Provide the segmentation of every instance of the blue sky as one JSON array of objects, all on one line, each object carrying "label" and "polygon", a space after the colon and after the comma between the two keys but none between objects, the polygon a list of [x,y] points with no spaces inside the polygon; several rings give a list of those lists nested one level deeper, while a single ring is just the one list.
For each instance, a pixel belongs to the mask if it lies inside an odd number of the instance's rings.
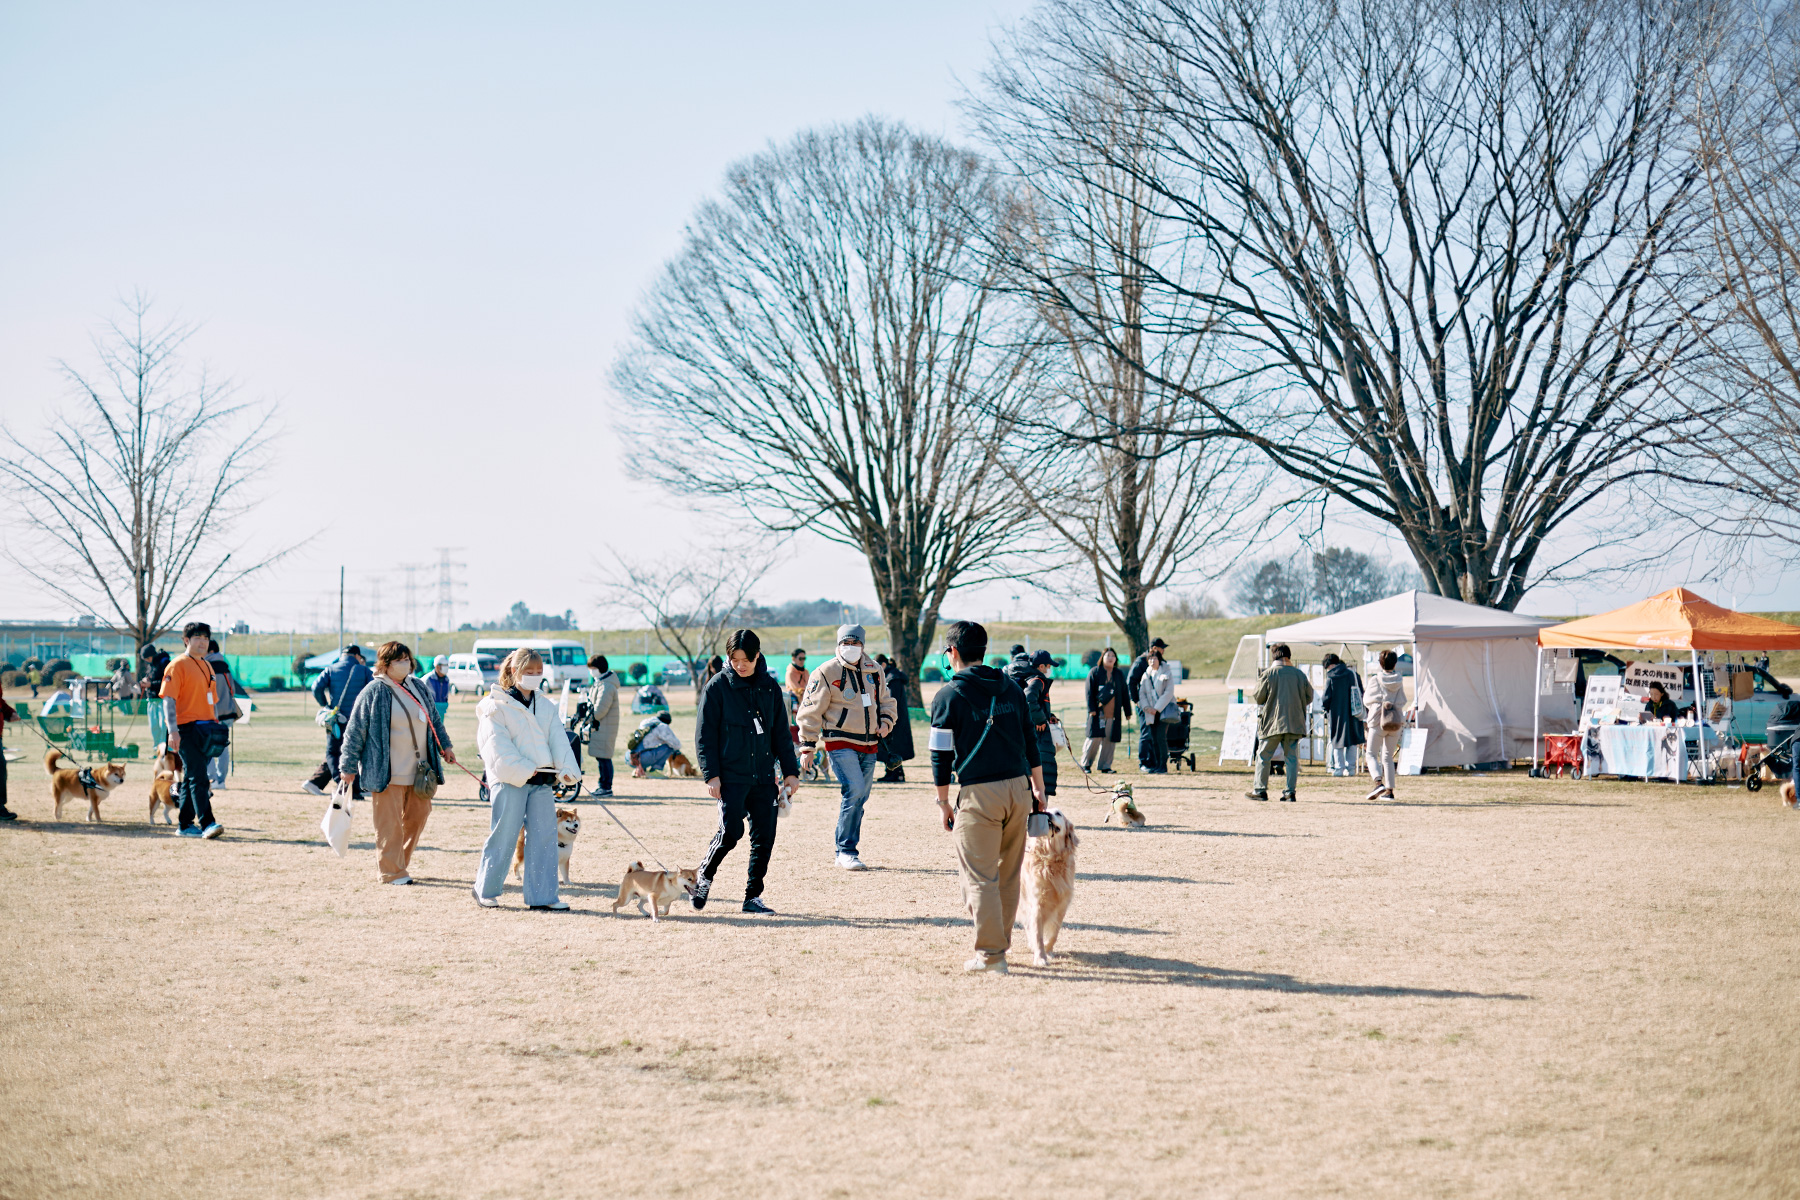
[{"label": "blue sky", "polygon": [[[910,4],[468,5],[8,4],[0,17],[0,417],[28,431],[65,395],[53,363],[86,359],[88,332],[133,288],[154,293],[167,313],[203,322],[195,356],[240,381],[246,397],[278,403],[287,432],[251,542],[272,545],[320,533],[315,543],[223,609],[262,628],[283,628],[334,607],[337,566],[349,569],[354,624],[368,620],[368,580],[381,578],[384,625],[400,622],[400,562],[432,560],[435,546],[459,546],[469,584],[460,618],[497,615],[518,598],[539,609],[592,615],[598,553],[662,549],[706,536],[678,505],[627,479],[610,425],[605,377],[634,302],[728,162],[812,125],[877,113],[960,138],[955,99],[986,58],[988,32],[1027,4],[914,2]],[[873,599],[862,564],[848,552],[814,543],[774,569],[761,596]],[[1001,610],[1047,618],[1065,607],[1005,585],[966,598],[961,607],[986,616]],[[0,614],[68,616],[25,579],[0,580]],[[1608,587],[1533,595],[1526,608],[1558,612],[1636,597]],[[1794,588],[1769,582],[1738,587],[1743,603],[1764,608]]]}]

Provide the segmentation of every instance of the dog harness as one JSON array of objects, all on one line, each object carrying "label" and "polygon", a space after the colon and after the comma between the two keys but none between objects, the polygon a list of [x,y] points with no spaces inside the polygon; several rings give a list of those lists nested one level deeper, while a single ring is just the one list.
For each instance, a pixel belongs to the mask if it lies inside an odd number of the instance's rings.
[{"label": "dog harness", "polygon": [[77,776],[78,781],[85,791],[97,791],[102,790],[95,778],[91,767],[84,767],[79,769]]}]

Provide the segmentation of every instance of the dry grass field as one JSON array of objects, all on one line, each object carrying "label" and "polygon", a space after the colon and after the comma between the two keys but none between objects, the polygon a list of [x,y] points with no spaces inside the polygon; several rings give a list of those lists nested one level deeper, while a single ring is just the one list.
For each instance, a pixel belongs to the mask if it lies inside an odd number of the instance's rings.
[{"label": "dry grass field", "polygon": [[[468,890],[487,816],[460,775],[439,799],[408,889],[379,886],[366,812],[342,861],[319,842],[320,801],[296,790],[321,740],[297,697],[261,697],[231,785],[216,800],[226,839],[188,843],[146,823],[142,764],[99,826],[52,822],[31,736],[11,730],[13,806],[27,819],[1,828],[0,1197],[481,1197],[1800,1196],[1800,820],[1765,792],[1456,775],[1404,780],[1400,803],[1365,803],[1365,785],[1307,773],[1299,805],[1248,802],[1241,771],[1155,778],[1139,788],[1148,831],[1099,826],[1102,807],[1071,782],[1060,801],[1082,828],[1081,878],[1057,965],[971,979],[950,846],[921,783],[878,789],[864,827],[865,875],[831,866],[835,788],[813,785],[780,833],[768,897],[777,917],[738,912],[746,845],[728,859],[710,908],[661,923],[609,910],[620,867],[640,853],[595,804],[584,804],[569,914],[525,912],[512,885],[498,911],[477,909]],[[698,782],[621,780],[614,810],[670,865],[693,865],[715,819]],[[472,750],[471,707],[456,706],[451,732]]]}]

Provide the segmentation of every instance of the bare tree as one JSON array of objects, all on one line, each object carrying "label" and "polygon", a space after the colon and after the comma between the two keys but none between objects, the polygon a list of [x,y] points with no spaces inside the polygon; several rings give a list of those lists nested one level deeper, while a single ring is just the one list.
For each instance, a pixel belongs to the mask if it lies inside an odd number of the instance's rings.
[{"label": "bare tree", "polygon": [[763,576],[771,559],[763,546],[738,546],[695,554],[685,553],[656,561],[633,561],[615,553],[609,581],[602,589],[601,604],[635,614],[649,625],[662,648],[694,669],[696,686],[700,661],[721,651],[727,635],[735,627],[749,596]]},{"label": "bare tree", "polygon": [[949,590],[1000,576],[1029,518],[993,454],[1032,386],[1030,346],[982,248],[984,234],[1012,219],[1010,198],[980,157],[873,118],[851,127],[812,132],[730,167],[724,193],[694,214],[683,250],[667,265],[636,318],[634,339],[613,373],[623,404],[621,428],[645,474],[673,490],[719,501],[739,517],[781,532],[806,530],[865,554],[895,657],[918,704],[918,671]]},{"label": "bare tree", "polygon": [[1695,312],[1695,326],[1706,350],[1670,391],[1695,407],[1729,414],[1708,435],[1685,446],[1697,474],[1723,482],[1741,503],[1716,515],[1702,502],[1691,509],[1701,527],[1751,536],[1726,544],[1748,549],[1769,537],[1789,546],[1800,545],[1800,319],[1800,9],[1778,0],[1733,9],[1737,20],[1719,31],[1719,53],[1696,80],[1694,115],[1702,142],[1711,236],[1694,256],[1694,269],[1719,301]]},{"label": "bare tree", "polygon": [[[1128,109],[1114,92],[1088,97],[1048,118],[1005,100],[1023,87],[1016,75],[992,89],[993,102],[971,104],[984,135],[1005,153],[1031,198],[1023,220],[996,231],[996,256],[1038,304],[1047,343],[1048,402],[1021,415],[1001,459],[1038,515],[1085,567],[1098,601],[1128,640],[1133,657],[1149,649],[1149,597],[1179,579],[1216,577],[1228,563],[1218,548],[1240,533],[1239,518],[1263,502],[1268,472],[1237,438],[1188,436],[1180,432],[1189,396],[1209,388],[1213,354],[1204,319],[1187,298],[1175,298],[1183,319],[1147,328],[1145,306],[1151,281],[1137,264],[1160,253],[1168,227],[1153,211],[1143,176],[1142,152],[1153,131],[1151,115]],[[1106,137],[1113,161],[1129,158],[1139,166],[1132,172],[1082,156],[1069,125],[1086,135]],[[1020,66],[1002,61],[1001,73]]]},{"label": "bare tree", "polygon": [[[1230,435],[1256,447],[1316,499],[1390,525],[1407,544],[1431,591],[1510,609],[1532,583],[1568,565],[1539,561],[1555,538],[1575,556],[1650,528],[1657,508],[1621,486],[1656,487],[1667,475],[1660,449],[1704,429],[1713,414],[1671,401],[1659,384],[1695,347],[1683,303],[1655,278],[1667,257],[1696,231],[1701,175],[1684,109],[1707,37],[1707,7],[1678,0],[1573,0],[1544,6],[1508,0],[1362,0],[1316,5],[1239,0],[1050,0],[1000,52],[1008,66],[993,73],[1004,103],[1050,121],[1100,94],[1117,94],[1148,131],[1143,145],[1120,148],[1103,120],[1066,155],[1088,184],[1172,230],[1159,252],[1120,266],[1149,280],[1143,327],[1180,335],[1198,318],[1229,347],[1241,387],[1193,389],[1185,429],[1196,436]],[[1040,288],[1122,356],[1135,357],[1112,318],[1048,277]],[[1151,360],[1144,373],[1175,388],[1182,381]]]},{"label": "bare tree", "polygon": [[0,462],[16,537],[6,545],[6,558],[77,609],[94,613],[143,647],[203,605],[247,581],[297,547],[246,557],[236,537],[243,519],[260,501],[253,488],[271,441],[270,415],[235,400],[235,385],[183,367],[182,350],[196,329],[179,321],[155,322],[150,299],[140,294],[122,303],[123,315],[93,339],[99,369],[89,372],[58,364],[77,395],[71,409],[53,418],[40,444],[29,443],[10,427],[0,427],[10,451]]}]

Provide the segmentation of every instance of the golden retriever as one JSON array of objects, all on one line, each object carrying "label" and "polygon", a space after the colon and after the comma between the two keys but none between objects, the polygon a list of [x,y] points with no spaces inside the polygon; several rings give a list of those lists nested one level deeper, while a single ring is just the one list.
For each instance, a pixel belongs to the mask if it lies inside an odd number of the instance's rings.
[{"label": "golden retriever", "polygon": [[1079,841],[1071,821],[1060,810],[1050,809],[1051,831],[1047,836],[1028,838],[1021,874],[1021,912],[1027,944],[1032,952],[1035,965],[1044,967],[1050,963],[1056,942],[1072,897],[1076,871],[1076,851]]},{"label": "golden retriever", "polygon": [[55,749],[46,751],[44,766],[50,779],[51,795],[55,809],[55,819],[61,821],[64,802],[71,800],[85,799],[89,806],[88,821],[101,822],[99,804],[110,792],[125,783],[125,768],[121,762],[108,762],[102,775],[89,768],[58,769],[61,752]]}]

